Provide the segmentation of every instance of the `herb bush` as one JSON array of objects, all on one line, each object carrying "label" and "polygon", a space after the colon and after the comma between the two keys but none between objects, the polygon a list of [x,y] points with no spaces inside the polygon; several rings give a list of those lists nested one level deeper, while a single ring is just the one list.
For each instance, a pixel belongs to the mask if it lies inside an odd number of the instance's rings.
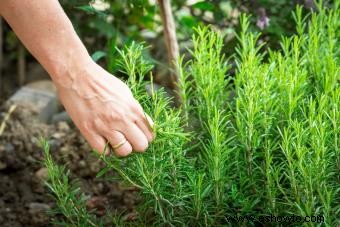
[{"label": "herb bush", "polygon": [[[120,65],[129,78],[128,82],[139,101],[156,122],[154,129],[157,137],[146,152],[122,159],[112,156],[101,156],[107,167],[98,173],[99,177],[107,172],[115,170],[127,184],[139,188],[142,201],[138,207],[139,218],[130,225],[162,225],[215,226],[227,223],[226,216],[258,215],[297,215],[304,216],[323,215],[327,226],[340,225],[340,190],[339,109],[340,94],[339,83],[339,48],[340,1],[335,1],[333,9],[328,9],[318,6],[318,12],[311,13],[310,20],[307,25],[298,6],[295,14],[297,33],[291,37],[283,37],[281,51],[269,51],[266,56],[260,53],[261,45],[256,44],[258,36],[248,31],[249,22],[247,16],[242,16],[242,28],[237,49],[237,70],[235,78],[225,77],[229,66],[222,53],[223,37],[209,28],[198,28],[193,38],[192,60],[184,64],[182,60],[177,63],[181,79],[179,84],[181,88],[182,108],[173,109],[161,91],[153,91],[150,97],[145,92],[143,78],[153,67],[142,58],[142,47],[134,44],[120,52],[121,56]],[[47,184],[55,197],[60,212],[65,218],[66,223],[77,226],[92,226],[103,225],[95,216],[86,210],[85,197],[69,182],[67,171],[53,162],[45,142],[45,163],[48,168],[50,178]],[[111,220],[117,225],[125,225],[118,217]],[[243,224],[260,224],[245,220]],[[229,98],[232,91],[235,98]]]}]

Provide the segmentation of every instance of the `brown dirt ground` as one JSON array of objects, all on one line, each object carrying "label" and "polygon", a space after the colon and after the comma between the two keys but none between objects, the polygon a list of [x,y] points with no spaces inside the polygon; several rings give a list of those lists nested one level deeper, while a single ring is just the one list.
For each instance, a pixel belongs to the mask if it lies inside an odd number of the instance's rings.
[{"label": "brown dirt ground", "polygon": [[[47,213],[48,210],[55,208],[55,204],[44,183],[46,176],[46,170],[43,165],[43,152],[39,144],[39,138],[43,137],[49,140],[51,148],[51,153],[55,160],[60,164],[66,165],[71,170],[71,177],[79,179],[79,184],[85,194],[89,198],[87,204],[89,209],[95,208],[98,216],[103,215],[107,209],[111,212],[116,212],[124,215],[129,218],[135,214],[135,205],[137,202],[137,194],[135,189],[124,188],[118,181],[113,182],[102,178],[99,179],[95,177],[97,172],[104,166],[93,153],[88,145],[75,128],[65,122],[60,122],[55,125],[48,125],[40,123],[36,120],[37,113],[31,108],[18,107],[12,114],[8,122],[4,133],[0,138],[0,226],[4,227],[9,226],[13,227],[20,226],[50,226],[51,220],[56,218]],[[4,116],[9,107],[2,107],[0,110],[0,125]]]}]

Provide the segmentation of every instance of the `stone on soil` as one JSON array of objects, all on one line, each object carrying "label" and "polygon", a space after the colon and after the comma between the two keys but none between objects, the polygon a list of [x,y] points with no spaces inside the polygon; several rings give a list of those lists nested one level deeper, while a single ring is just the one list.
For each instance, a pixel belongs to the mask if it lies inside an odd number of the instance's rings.
[{"label": "stone on soil", "polygon": [[33,107],[39,114],[39,120],[46,123],[51,121],[52,116],[58,112],[60,105],[57,96],[56,90],[52,82],[48,80],[42,80],[40,81],[32,82],[22,87],[13,95],[9,99],[5,104],[16,104],[23,107],[28,106]]}]

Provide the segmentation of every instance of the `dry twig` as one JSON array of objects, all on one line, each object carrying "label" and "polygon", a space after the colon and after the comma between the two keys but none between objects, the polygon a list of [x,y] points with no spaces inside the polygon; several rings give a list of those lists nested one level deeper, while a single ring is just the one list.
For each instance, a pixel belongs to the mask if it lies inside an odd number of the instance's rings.
[{"label": "dry twig", "polygon": [[18,105],[12,104],[14,105],[11,105],[2,122],[0,126],[0,136],[2,136],[2,135],[5,130],[6,124],[8,120],[9,120],[11,115],[15,110],[17,106]]}]

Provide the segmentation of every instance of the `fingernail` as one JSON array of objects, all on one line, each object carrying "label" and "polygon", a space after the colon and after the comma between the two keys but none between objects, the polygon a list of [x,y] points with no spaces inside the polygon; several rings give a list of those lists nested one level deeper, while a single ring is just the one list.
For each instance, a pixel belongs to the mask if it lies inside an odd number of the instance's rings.
[{"label": "fingernail", "polygon": [[153,130],[154,128],[154,123],[150,116],[146,113],[144,113],[146,118],[148,122],[149,127]]}]

